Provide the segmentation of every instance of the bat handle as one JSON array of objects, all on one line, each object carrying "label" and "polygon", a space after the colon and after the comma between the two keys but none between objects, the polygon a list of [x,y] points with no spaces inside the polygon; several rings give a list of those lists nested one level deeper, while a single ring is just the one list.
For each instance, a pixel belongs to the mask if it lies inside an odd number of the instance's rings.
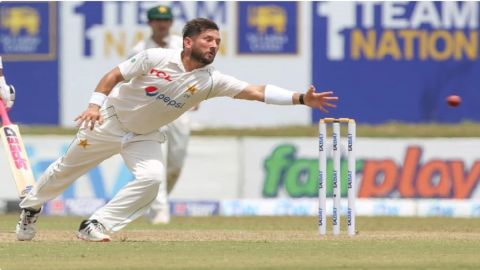
[{"label": "bat handle", "polygon": [[7,113],[5,106],[3,103],[3,100],[0,99],[0,115],[2,119],[2,122],[4,126],[6,125],[10,125],[12,124]]}]

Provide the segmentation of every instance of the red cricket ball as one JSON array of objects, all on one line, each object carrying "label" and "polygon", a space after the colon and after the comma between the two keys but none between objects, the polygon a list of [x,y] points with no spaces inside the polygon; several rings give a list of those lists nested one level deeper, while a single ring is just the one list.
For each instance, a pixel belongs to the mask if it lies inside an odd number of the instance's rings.
[{"label": "red cricket ball", "polygon": [[454,107],[455,107],[459,106],[461,102],[461,98],[459,96],[455,95],[451,95],[446,98],[447,103],[451,106]]}]

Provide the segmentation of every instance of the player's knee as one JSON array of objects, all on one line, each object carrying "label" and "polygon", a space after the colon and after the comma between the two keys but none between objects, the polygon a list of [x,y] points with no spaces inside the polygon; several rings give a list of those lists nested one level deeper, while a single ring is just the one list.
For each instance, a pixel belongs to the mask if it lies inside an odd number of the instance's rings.
[{"label": "player's knee", "polygon": [[62,159],[58,159],[58,160],[51,164],[50,165],[46,170],[42,176],[44,178],[46,177],[50,179],[66,179],[75,178],[78,174],[76,170],[72,170],[69,166],[65,166],[65,165],[62,161]]},{"label": "player's knee", "polygon": [[161,181],[165,181],[165,174],[164,170],[154,168],[156,169],[150,169],[139,174],[138,175],[137,180],[149,182],[152,185],[159,185]]}]

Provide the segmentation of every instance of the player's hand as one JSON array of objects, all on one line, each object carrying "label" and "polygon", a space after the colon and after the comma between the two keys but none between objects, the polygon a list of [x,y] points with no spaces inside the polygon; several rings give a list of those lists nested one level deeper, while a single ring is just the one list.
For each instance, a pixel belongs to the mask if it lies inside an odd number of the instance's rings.
[{"label": "player's hand", "polygon": [[307,91],[304,96],[304,101],[305,105],[310,106],[310,107],[319,109],[324,112],[326,113],[330,112],[325,107],[336,108],[336,104],[333,103],[338,100],[338,96],[333,96],[333,92],[331,91],[323,92],[319,92],[317,93],[315,88],[312,84]]},{"label": "player's hand", "polygon": [[75,118],[76,123],[77,127],[89,128],[91,130],[95,129],[94,128],[97,121],[99,125],[103,124],[103,117],[100,112],[100,107],[97,105],[93,104],[89,104],[88,109]]}]

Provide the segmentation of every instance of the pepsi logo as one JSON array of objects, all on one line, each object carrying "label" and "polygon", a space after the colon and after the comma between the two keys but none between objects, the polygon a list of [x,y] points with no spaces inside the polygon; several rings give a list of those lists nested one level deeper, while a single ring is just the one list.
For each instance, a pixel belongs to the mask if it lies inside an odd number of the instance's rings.
[{"label": "pepsi logo", "polygon": [[156,96],[158,93],[159,92],[157,87],[151,86],[149,86],[145,88],[146,95],[149,96]]}]

